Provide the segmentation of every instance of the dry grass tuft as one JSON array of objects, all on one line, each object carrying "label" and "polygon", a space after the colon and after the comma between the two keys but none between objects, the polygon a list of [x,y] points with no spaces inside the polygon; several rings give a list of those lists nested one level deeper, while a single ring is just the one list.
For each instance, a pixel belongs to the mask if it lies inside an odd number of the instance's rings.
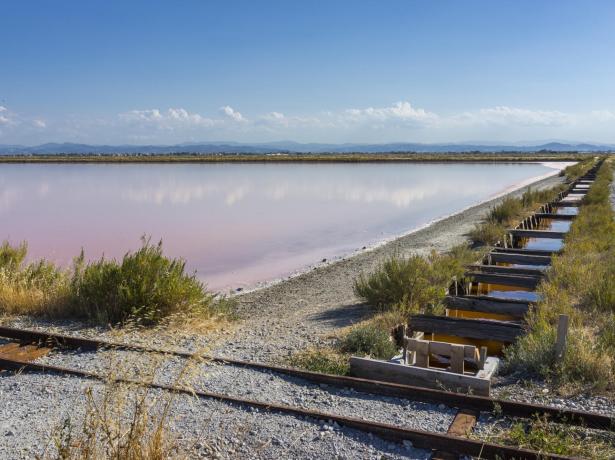
[{"label": "dry grass tuft", "polygon": [[140,250],[129,252],[119,261],[102,259],[86,263],[83,253],[75,259],[72,268],[64,270],[45,260],[25,264],[27,244],[12,246],[6,242],[0,248],[0,312],[7,315],[23,314],[56,318],[81,319],[93,324],[137,324],[143,326],[151,326],[162,323],[185,324],[190,321],[203,328],[210,327],[223,318],[231,320],[234,304],[232,300],[214,295],[193,275],[186,272],[184,260],[168,258],[163,254],[162,243],[154,244],[144,237]]}]

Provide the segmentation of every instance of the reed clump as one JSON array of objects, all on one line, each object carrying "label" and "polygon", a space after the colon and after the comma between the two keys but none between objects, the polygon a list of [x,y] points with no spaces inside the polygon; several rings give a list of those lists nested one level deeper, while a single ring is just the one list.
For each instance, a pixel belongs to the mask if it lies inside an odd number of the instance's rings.
[{"label": "reed clump", "polygon": [[162,243],[153,244],[147,239],[143,239],[141,247],[136,251],[126,253],[121,260],[102,258],[92,262],[86,262],[83,252],[74,260],[72,268],[62,269],[45,260],[25,264],[27,249],[25,242],[15,247],[6,242],[0,248],[0,312],[8,314],[26,314],[42,316],[80,319],[96,324],[123,324],[129,322],[148,326],[157,324],[171,317],[212,316],[227,313],[232,306],[226,299],[217,298],[192,274],[186,273],[185,260],[169,258],[163,254]]},{"label": "reed clump", "polygon": [[[613,172],[613,159],[603,162],[597,177],[567,235],[562,253],[554,257],[546,280],[538,288],[541,300],[527,316],[529,332],[507,350],[507,362],[510,369],[528,370],[551,380],[563,387],[603,390],[615,386],[615,216],[609,200],[609,196]],[[556,360],[554,346],[557,320],[560,313],[570,316],[568,343],[563,360]]]},{"label": "reed clump", "polygon": [[407,257],[393,256],[385,260],[370,274],[362,274],[355,280],[354,291],[357,296],[379,311],[396,310],[402,311],[408,314],[420,312],[438,313],[443,310],[442,302],[452,278],[456,276],[461,277],[464,271],[464,265],[478,258],[477,254],[466,246],[462,245],[445,254],[439,254],[434,251],[426,257],[418,255],[412,255]]},{"label": "reed clump", "polygon": [[[181,402],[179,398],[191,398],[178,392],[160,390],[149,386],[167,365],[166,358],[160,356],[143,360],[120,361],[118,357],[111,356],[106,365],[111,370],[100,383],[87,386],[84,390],[84,397],[53,430],[42,454],[38,458],[45,460],[144,460],[188,459],[198,439],[183,438],[174,433],[172,428],[177,419],[176,403]],[[173,378],[172,386],[188,391],[193,391],[193,384],[203,361],[198,353],[184,363]]]}]

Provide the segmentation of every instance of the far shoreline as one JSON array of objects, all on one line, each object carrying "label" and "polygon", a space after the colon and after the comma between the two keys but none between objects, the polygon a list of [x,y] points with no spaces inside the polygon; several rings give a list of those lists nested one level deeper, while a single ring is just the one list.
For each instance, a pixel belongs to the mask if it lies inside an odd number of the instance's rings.
[{"label": "far shoreline", "polygon": [[253,154],[220,152],[222,153],[196,153],[182,152],[166,154],[99,154],[95,153],[73,154],[0,154],[0,164],[66,164],[77,163],[100,164],[188,164],[201,163],[205,164],[228,163],[355,163],[406,162],[432,163],[467,162],[477,163],[486,162],[546,162],[577,161],[600,154],[600,152],[580,152],[576,151],[564,152],[523,152],[507,151],[505,152],[466,152],[462,153],[448,152],[421,153],[411,152],[394,152],[372,153],[353,152],[347,153],[281,153]]}]

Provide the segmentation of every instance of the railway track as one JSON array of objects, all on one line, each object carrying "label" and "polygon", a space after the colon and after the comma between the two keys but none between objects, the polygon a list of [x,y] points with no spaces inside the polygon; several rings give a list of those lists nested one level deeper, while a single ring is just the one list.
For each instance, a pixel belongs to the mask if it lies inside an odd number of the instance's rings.
[{"label": "railway track", "polygon": [[[588,412],[491,398],[343,376],[324,374],[254,362],[198,355],[199,359],[230,366],[247,367],[260,371],[295,377],[309,382],[343,388],[352,388],[358,392],[446,405],[460,410],[452,423],[447,434],[400,427],[393,425],[288,405],[266,402],[209,391],[196,391],[191,388],[141,381],[129,378],[118,378],[122,382],[147,386],[152,388],[217,400],[228,404],[252,407],[272,412],[335,422],[342,426],[374,434],[386,440],[396,442],[411,441],[415,447],[484,458],[507,458],[526,459],[549,458],[558,459],[567,457],[554,455],[550,456],[541,453],[469,439],[463,432],[464,414],[486,412],[525,418],[536,416],[547,417],[556,422],[608,430],[615,430],[615,421],[609,416]],[[163,354],[191,359],[198,356],[187,352],[159,349],[149,347],[0,326],[0,336],[14,341],[0,348],[0,369],[19,372],[45,372],[104,381],[108,375],[78,369],[32,362],[52,350],[58,351],[79,349],[86,353],[99,350],[122,349],[145,353]]]}]

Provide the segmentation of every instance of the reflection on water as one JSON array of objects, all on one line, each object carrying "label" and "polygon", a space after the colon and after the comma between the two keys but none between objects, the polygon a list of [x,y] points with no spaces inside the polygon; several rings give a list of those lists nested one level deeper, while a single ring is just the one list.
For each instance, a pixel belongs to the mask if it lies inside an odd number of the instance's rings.
[{"label": "reflection on water", "polygon": [[0,237],[15,242],[27,239],[32,257],[46,257],[67,265],[83,246],[88,257],[117,257],[138,246],[140,235],[151,235],[154,240],[163,239],[166,253],[186,258],[189,267],[213,288],[247,286],[281,276],[321,260],[343,255],[426,224],[431,221],[486,199],[528,179],[554,172],[552,168],[537,164],[255,164],[43,165],[0,165]]},{"label": "reflection on water", "polygon": [[540,296],[535,292],[530,291],[514,290],[494,290],[489,292],[489,296],[500,299],[517,300],[525,300],[531,302],[536,302],[540,300]]}]

